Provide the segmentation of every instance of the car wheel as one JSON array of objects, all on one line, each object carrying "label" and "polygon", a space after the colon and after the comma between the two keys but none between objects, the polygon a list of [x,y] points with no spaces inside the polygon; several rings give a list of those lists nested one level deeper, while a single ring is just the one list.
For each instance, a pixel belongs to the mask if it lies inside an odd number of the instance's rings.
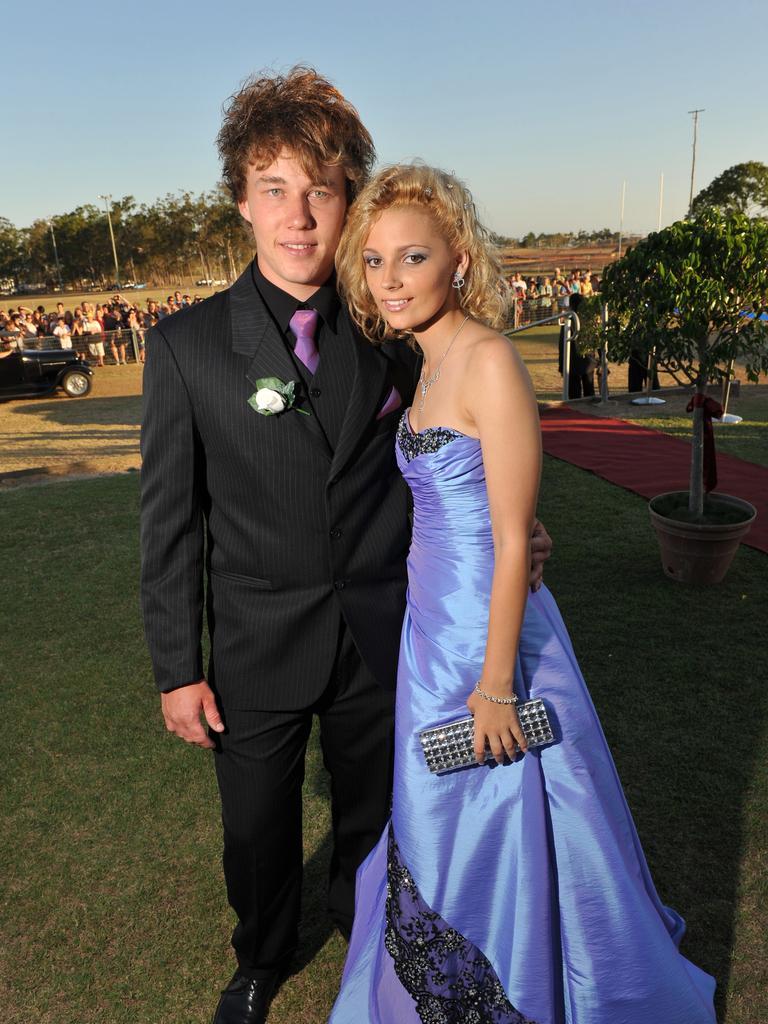
[{"label": "car wheel", "polygon": [[91,388],[91,380],[90,376],[80,370],[73,370],[66,373],[62,379],[61,386],[68,397],[83,397],[88,394]]}]

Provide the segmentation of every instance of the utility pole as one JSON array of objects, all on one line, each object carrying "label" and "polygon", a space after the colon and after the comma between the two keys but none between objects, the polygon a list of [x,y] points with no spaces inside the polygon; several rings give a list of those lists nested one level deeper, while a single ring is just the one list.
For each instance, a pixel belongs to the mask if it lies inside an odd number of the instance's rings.
[{"label": "utility pole", "polygon": [[62,277],[56,242],[53,223],[53,218],[48,219],[48,224],[50,229],[53,245],[53,249],[57,271],[60,292],[63,292],[63,288]]},{"label": "utility pole", "polygon": [[106,211],[107,215],[112,248],[116,275],[116,285],[118,292],[120,289],[120,279],[118,261],[115,241],[111,217],[111,208],[110,204],[112,198],[111,194],[101,195],[97,197],[105,201]]},{"label": "utility pole", "polygon": [[664,174],[662,171],[660,175],[659,191],[658,214],[657,231],[661,231],[662,219],[663,202],[664,182]]},{"label": "utility pole", "polygon": [[699,113],[704,112],[705,108],[698,109],[687,112],[693,116],[693,136],[692,159],[688,215],[690,218],[694,193],[694,179],[697,144],[697,137],[698,117]]}]

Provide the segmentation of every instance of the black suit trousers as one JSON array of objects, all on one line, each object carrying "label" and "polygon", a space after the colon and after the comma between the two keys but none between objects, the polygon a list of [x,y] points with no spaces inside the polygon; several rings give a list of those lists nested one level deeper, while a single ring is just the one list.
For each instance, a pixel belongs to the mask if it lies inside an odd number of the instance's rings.
[{"label": "black suit trousers", "polygon": [[381,687],[361,659],[343,620],[331,676],[318,702],[297,711],[224,709],[226,732],[217,736],[216,769],[221,797],[224,834],[223,862],[229,901],[239,919],[231,940],[242,971],[256,977],[286,968],[297,946],[303,861],[302,836],[302,791],[306,749],[314,715],[318,715],[324,764],[330,775],[333,841],[328,898],[329,915],[346,936],[353,923],[355,872],[378,840],[389,815],[392,773],[394,693]]}]

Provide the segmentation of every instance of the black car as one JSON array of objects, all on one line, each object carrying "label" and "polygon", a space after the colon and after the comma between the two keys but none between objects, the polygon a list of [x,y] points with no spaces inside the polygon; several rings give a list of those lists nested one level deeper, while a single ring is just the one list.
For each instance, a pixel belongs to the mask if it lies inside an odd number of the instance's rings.
[{"label": "black car", "polygon": [[93,370],[74,350],[62,349],[37,350],[32,349],[15,350],[0,359],[0,400],[49,394],[60,387],[68,397],[83,397],[91,391]]}]

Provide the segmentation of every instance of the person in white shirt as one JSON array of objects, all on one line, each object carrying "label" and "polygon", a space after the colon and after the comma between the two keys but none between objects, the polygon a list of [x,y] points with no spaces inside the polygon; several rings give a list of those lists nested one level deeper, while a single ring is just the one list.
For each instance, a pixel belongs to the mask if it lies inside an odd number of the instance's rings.
[{"label": "person in white shirt", "polygon": [[[85,333],[94,336],[94,340],[89,342],[88,346],[90,354],[97,359],[97,365],[102,368],[105,364],[104,359],[105,352],[102,325],[96,320],[90,318],[90,314],[84,310],[83,315],[83,325]],[[97,341],[95,336],[99,336]]]},{"label": "person in white shirt", "polygon": [[62,349],[72,349],[71,331],[65,320],[64,315],[58,317],[57,324],[53,330],[53,335],[57,338]]}]

